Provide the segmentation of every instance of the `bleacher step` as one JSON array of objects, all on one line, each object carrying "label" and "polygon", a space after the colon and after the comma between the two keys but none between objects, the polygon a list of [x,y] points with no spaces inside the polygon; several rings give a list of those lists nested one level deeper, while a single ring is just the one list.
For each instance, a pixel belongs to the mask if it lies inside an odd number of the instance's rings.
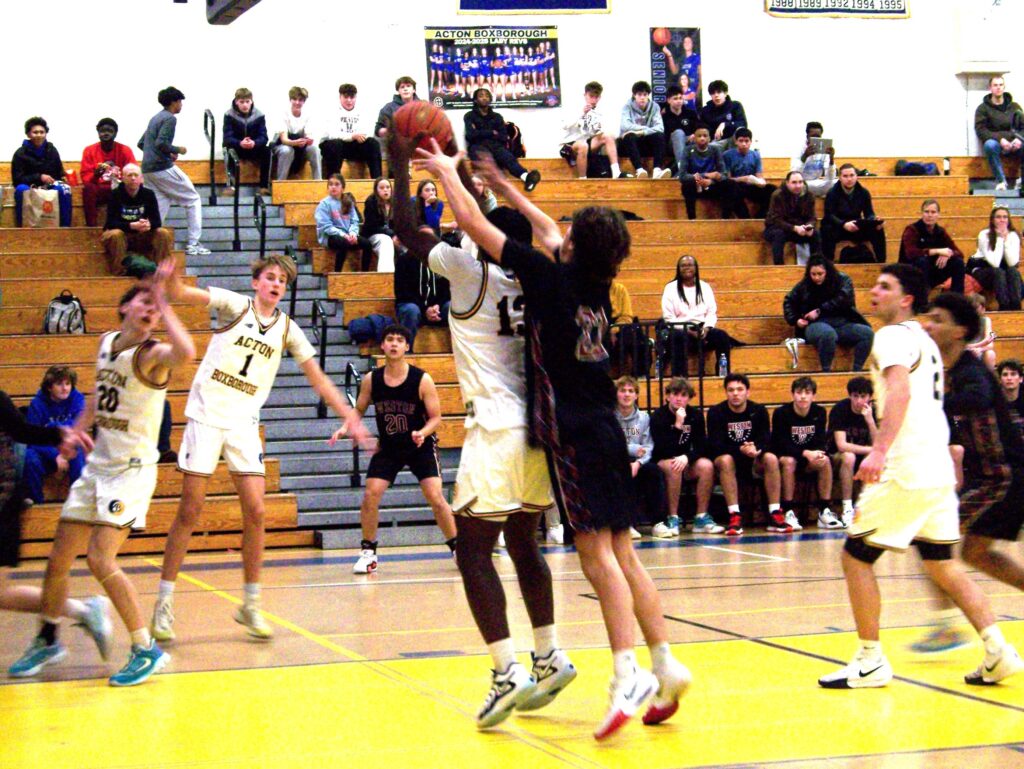
[{"label": "bleacher step", "polygon": [[[420,525],[398,525],[398,520],[389,519],[385,523],[386,511],[382,509],[382,519],[379,539],[380,543],[379,557],[383,568],[387,568],[388,549],[405,546],[434,545],[439,547],[438,553],[440,558],[449,559],[450,555],[444,545],[444,538],[441,532],[433,522],[432,514],[428,507],[411,509],[400,517],[403,522],[416,522]],[[317,527],[315,533],[315,544],[323,550],[358,549],[361,537],[357,510],[354,520],[345,520],[346,528],[323,529],[319,527],[333,524],[316,524],[304,522],[302,512],[299,516],[301,527]],[[457,576],[458,572],[453,562],[452,567],[453,576]]]}]

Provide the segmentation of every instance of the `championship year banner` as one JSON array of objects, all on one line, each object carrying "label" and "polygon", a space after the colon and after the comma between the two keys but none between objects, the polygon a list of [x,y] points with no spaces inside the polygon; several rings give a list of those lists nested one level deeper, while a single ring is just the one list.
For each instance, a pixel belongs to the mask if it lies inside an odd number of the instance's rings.
[{"label": "championship year banner", "polygon": [[685,106],[697,111],[701,108],[702,80],[701,72],[700,33],[699,28],[681,27],[656,27],[650,29],[649,39],[651,66],[652,99],[659,104],[666,102],[668,86],[677,85],[683,90]]},{"label": "championship year banner", "polygon": [[562,14],[585,13],[610,13],[611,0],[459,0],[459,14]]},{"label": "championship year banner", "polygon": [[534,27],[492,26],[488,27],[425,27],[429,98],[435,105],[445,108],[472,108],[473,92],[480,87],[489,88],[494,108],[515,107],[558,107],[561,103],[558,63],[557,26]]},{"label": "championship year banner", "polygon": [[908,18],[910,14],[908,6],[909,0],[765,0],[765,12],[773,16],[782,17],[836,17],[859,18]]}]

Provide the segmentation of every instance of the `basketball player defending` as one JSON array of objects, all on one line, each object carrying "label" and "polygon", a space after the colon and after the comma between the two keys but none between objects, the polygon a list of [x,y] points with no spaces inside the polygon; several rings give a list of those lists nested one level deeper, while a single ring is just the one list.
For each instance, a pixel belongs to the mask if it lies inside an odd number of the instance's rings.
[{"label": "basketball player defending", "polygon": [[884,266],[871,291],[871,304],[885,325],[876,333],[869,362],[881,420],[871,451],[855,476],[866,484],[860,496],[844,548],[842,563],[861,647],[850,664],[817,680],[822,687],[842,689],[886,686],[893,677],[892,667],[884,656],[879,639],[880,595],[873,565],[885,550],[903,551],[913,544],[917,547],[929,578],[959,606],[985,642],[985,659],[978,671],[966,677],[968,683],[995,683],[1022,667],[1016,651],[1005,641],[984,593],[952,558],[952,548],[959,540],[959,520],[953,463],[948,449],[949,427],[943,409],[943,366],[939,348],[913,317],[927,305],[928,285],[922,272],[910,265],[892,264]]},{"label": "basketball player defending", "polygon": [[[394,482],[399,472],[407,466],[415,476],[453,555],[456,547],[456,529],[450,506],[444,498],[436,432],[441,423],[442,415],[436,387],[429,374],[404,360],[410,346],[409,331],[400,325],[390,325],[384,329],[381,347],[387,362],[363,378],[355,409],[362,416],[373,402],[379,438],[379,450],[372,455],[366,474],[366,485],[360,512],[362,536],[361,553],[353,569],[354,573],[365,574],[377,571],[377,537],[380,503],[384,493]],[[331,439],[336,440],[345,435],[347,427],[343,425]]]},{"label": "basketball player defending", "polygon": [[[151,638],[133,584],[118,566],[115,557],[132,530],[142,530],[156,485],[159,454],[157,441],[171,368],[196,357],[193,341],[169,305],[165,291],[174,269],[173,261],[164,261],[157,270],[151,287],[140,284],[129,289],[120,301],[121,329],[102,336],[97,363],[95,391],[73,430],[84,435],[95,425],[95,446],[78,481],[73,484],[61,515],[44,578],[40,633],[23,656],[8,670],[12,677],[34,676],[45,666],[63,658],[67,652],[57,638],[59,618],[68,596],[68,577],[77,555],[86,550],[89,569],[105,590],[129,632],[132,646],[127,665],[108,680],[112,686],[132,686],[143,682],[166,666],[170,659]],[[152,330],[162,317],[170,342],[162,343],[151,338]]]},{"label": "basketball player defending", "polygon": [[202,512],[208,482],[223,454],[241,502],[243,518],[242,554],[244,577],[244,601],[233,617],[256,639],[269,639],[273,631],[260,612],[260,576],[264,545],[264,454],[259,432],[259,412],[269,394],[285,350],[289,351],[317,393],[349,426],[349,436],[365,445],[370,439],[356,412],[349,407],[315,360],[315,351],[298,325],[276,307],[296,275],[296,265],[288,255],[270,255],[252,264],[253,299],[216,287],[206,289],[182,285],[176,275],[167,283],[170,300],[203,306],[218,312],[220,327],[215,329],[192,384],[185,411],[187,422],[178,459],[178,469],[184,473],[182,494],[177,513],[168,533],[159,591],[152,622],[153,637],[161,641],[173,641],[173,585],[185,557],[192,532]]},{"label": "basketball player defending", "polygon": [[[534,710],[546,706],[576,677],[576,670],[565,652],[558,648],[551,574],[537,544],[536,534],[541,513],[555,506],[544,451],[528,446],[526,426],[525,340],[523,333],[523,298],[520,284],[489,257],[443,243],[428,229],[419,229],[409,193],[408,161],[412,145],[391,131],[389,148],[396,189],[394,226],[400,239],[413,254],[451,282],[452,306],[449,318],[457,374],[466,411],[466,431],[457,478],[454,504],[458,531],[458,561],[469,606],[493,660],[492,686],[476,718],[479,728],[491,727],[505,720],[513,710]],[[505,592],[493,563],[492,551],[503,529],[534,634],[532,675],[517,661],[508,623]],[[522,215],[505,207],[491,213],[491,220],[501,230],[527,243],[532,240],[532,228]]]}]

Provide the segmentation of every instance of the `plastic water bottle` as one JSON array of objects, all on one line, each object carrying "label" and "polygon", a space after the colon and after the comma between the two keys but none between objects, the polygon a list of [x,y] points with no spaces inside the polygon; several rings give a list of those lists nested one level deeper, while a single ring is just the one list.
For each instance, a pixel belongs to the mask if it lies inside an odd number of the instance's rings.
[{"label": "plastic water bottle", "polygon": [[719,357],[717,367],[717,372],[718,376],[723,377],[727,376],[729,372],[728,358],[726,354],[722,353]]},{"label": "plastic water bottle", "polygon": [[951,163],[949,157],[943,157],[943,175],[949,176],[951,171]]}]

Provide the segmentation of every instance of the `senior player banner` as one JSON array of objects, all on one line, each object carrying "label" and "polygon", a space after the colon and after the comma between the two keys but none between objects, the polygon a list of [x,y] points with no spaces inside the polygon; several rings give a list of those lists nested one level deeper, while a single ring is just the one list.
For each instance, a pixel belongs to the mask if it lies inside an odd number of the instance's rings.
[{"label": "senior player banner", "polygon": [[684,105],[696,111],[702,106],[701,95],[701,75],[700,32],[699,28],[680,27],[656,27],[650,29],[649,41],[651,60],[651,73],[652,99],[659,104],[665,102],[667,88],[672,85],[680,85],[684,94]]},{"label": "senior player banner", "polygon": [[557,107],[561,104],[557,43],[557,26],[532,27],[492,26],[488,27],[425,27],[425,40],[428,72],[429,98],[435,105],[446,108],[471,108],[474,90],[485,86],[492,92],[493,107]]},{"label": "senior player banner", "polygon": [[910,14],[908,6],[909,0],[765,0],[765,10],[768,14],[779,17],[823,17],[884,18],[908,18]]},{"label": "senior player banner", "polygon": [[542,14],[610,13],[610,0],[460,0],[459,13],[466,14]]}]

